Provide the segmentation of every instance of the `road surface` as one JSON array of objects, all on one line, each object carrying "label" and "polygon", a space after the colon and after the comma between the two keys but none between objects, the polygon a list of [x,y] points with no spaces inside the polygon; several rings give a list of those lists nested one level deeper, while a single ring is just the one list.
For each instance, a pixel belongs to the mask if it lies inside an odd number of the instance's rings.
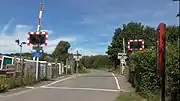
[{"label": "road surface", "polygon": [[74,76],[59,80],[46,85],[34,88],[20,92],[11,94],[4,97],[0,96],[0,101],[114,101],[117,96],[118,96],[120,88],[119,87],[116,77],[111,73],[103,71],[93,70],[91,72],[87,74],[83,74],[79,76]]}]

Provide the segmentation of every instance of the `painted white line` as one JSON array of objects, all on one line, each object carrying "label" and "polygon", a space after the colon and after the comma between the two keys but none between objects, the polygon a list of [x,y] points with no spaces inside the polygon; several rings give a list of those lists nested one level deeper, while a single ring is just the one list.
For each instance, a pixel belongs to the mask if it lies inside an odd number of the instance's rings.
[{"label": "painted white line", "polygon": [[69,77],[55,81],[46,85],[40,87],[46,87],[52,85],[56,83],[70,79],[76,76],[72,76],[70,77]]},{"label": "painted white line", "polygon": [[2,95],[0,95],[0,98],[5,97]]},{"label": "painted white line", "polygon": [[54,89],[59,89],[72,90],[84,90],[97,91],[101,91],[114,92],[119,92],[120,90],[107,89],[103,89],[89,88],[77,88],[63,87],[43,87],[41,88]]},{"label": "painted white line", "polygon": [[[28,87],[28,86],[26,88],[31,88],[27,90],[21,91],[21,92],[14,93],[9,95],[4,95],[4,96],[2,96],[2,97],[12,97],[12,96],[17,96],[23,94],[23,93],[28,93],[28,92],[31,92],[32,90],[38,89],[39,87]],[[71,76],[72,77],[65,78],[51,83],[44,86],[41,86],[41,87],[45,87],[75,77],[75,76]],[[1,97],[1,96],[0,97]]]},{"label": "painted white line", "polygon": [[26,86],[26,88],[33,89],[36,87]]},{"label": "painted white line", "polygon": [[122,89],[120,88],[118,80],[114,74],[113,72],[112,74],[115,80],[118,90]]},{"label": "painted white line", "polygon": [[5,97],[9,97],[16,96],[20,95],[24,93],[27,93],[35,89],[38,89],[36,88],[32,89],[31,89],[19,92],[8,95],[3,96]]}]

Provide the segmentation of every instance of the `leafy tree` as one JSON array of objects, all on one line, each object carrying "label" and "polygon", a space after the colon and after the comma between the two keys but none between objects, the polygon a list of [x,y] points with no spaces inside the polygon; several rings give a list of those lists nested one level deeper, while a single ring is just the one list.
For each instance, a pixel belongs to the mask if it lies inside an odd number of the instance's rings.
[{"label": "leafy tree", "polygon": [[180,29],[178,26],[167,26],[166,32],[167,36],[167,38],[168,40],[166,41],[172,44],[176,44],[177,45],[179,40],[178,39],[180,35],[179,31]]},{"label": "leafy tree", "polygon": [[[112,39],[111,45],[108,46],[108,49],[107,54],[109,55],[111,62],[112,60],[114,64],[116,67],[119,63],[119,59],[118,61],[117,56],[118,52],[122,52],[122,39],[125,38],[126,51],[127,49],[127,40],[132,39],[144,39],[145,41],[145,50],[143,51],[138,52],[134,52],[130,54],[128,52],[128,65],[130,69],[129,70],[129,77],[131,84],[135,84],[136,90],[142,92],[140,93],[147,96],[145,97],[150,97],[154,96],[158,93],[159,89],[159,84],[158,86],[159,81],[158,77],[156,75],[156,67],[155,63],[156,59],[155,51],[156,43],[156,29],[148,26],[145,26],[140,23],[137,23],[131,22],[125,25],[125,23],[122,28],[117,28],[114,33],[114,35]],[[180,35],[180,31],[179,33],[180,28],[176,26],[167,26],[166,31],[166,50],[167,48],[166,55],[166,86],[166,93],[168,100],[169,101],[179,101],[180,96],[179,91],[180,91],[179,78],[180,80],[179,73],[179,66],[180,62],[179,53],[180,48],[179,47],[180,41],[179,37]]]},{"label": "leafy tree", "polygon": [[113,35],[111,45],[108,46],[108,51],[106,52],[109,56],[109,58],[114,62],[115,68],[119,63],[119,59],[118,61],[117,56],[118,52],[122,52],[123,48],[123,38],[125,38],[125,47],[127,51],[128,41],[128,40],[133,39],[131,40],[138,39],[144,39],[145,41],[145,48],[154,46],[155,45],[154,41],[155,43],[155,30],[152,28],[148,26],[144,27],[141,23],[129,22],[131,23],[125,24],[124,23],[123,28],[117,28],[114,33],[114,37]]},{"label": "leafy tree", "polygon": [[107,55],[98,55],[94,56],[86,56],[82,57],[82,60],[81,58],[80,63],[84,66],[88,68],[92,68],[97,69],[102,68],[106,68],[111,65],[110,62],[110,61]]},{"label": "leafy tree", "polygon": [[68,52],[68,48],[69,50],[70,46],[69,42],[65,41],[60,41],[56,47],[52,54],[54,58],[57,58],[60,63],[61,60],[64,64],[69,55]]}]

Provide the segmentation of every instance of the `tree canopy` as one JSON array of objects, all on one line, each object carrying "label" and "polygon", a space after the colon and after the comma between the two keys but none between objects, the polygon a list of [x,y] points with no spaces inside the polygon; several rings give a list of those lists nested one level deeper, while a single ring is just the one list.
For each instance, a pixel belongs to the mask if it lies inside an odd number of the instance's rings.
[{"label": "tree canopy", "polygon": [[65,62],[69,55],[68,52],[68,48],[69,50],[70,46],[69,42],[65,41],[60,41],[53,52],[52,55],[55,59],[56,57],[59,63],[60,61],[64,63],[65,63]]},{"label": "tree canopy", "polygon": [[97,55],[95,56],[83,56],[80,61],[81,64],[87,68],[92,68],[96,69],[103,68],[108,68],[113,65],[111,63],[110,61],[111,60],[109,60],[107,55]]},{"label": "tree canopy", "polygon": [[[156,96],[158,95],[158,91],[160,87],[159,84],[159,77],[155,74],[157,74],[156,65],[156,39],[157,29],[152,27],[142,25],[141,23],[129,22],[131,23],[125,24],[124,24],[122,28],[117,28],[114,33],[114,36],[112,37],[112,41],[108,48],[107,54],[109,55],[111,62],[112,60],[114,65],[115,63],[115,68],[119,63],[119,59],[118,61],[117,56],[118,52],[122,52],[123,45],[122,44],[123,38],[125,38],[126,52],[127,54],[128,52],[128,58],[129,76],[128,78],[133,85],[135,85],[136,90],[138,91],[146,97],[150,97],[151,95]],[[166,26],[166,78],[166,82],[167,99],[170,101],[179,101],[179,89],[180,76],[178,75],[180,71],[179,70],[179,65],[178,65],[180,61],[179,54],[179,46],[180,40],[179,38],[180,34],[179,30],[180,30],[178,26],[174,26],[170,25],[172,26]],[[145,50],[141,51],[133,51],[132,55],[131,52],[127,51],[127,43],[130,39],[134,40],[135,39],[144,39],[145,43]]]},{"label": "tree canopy", "polygon": [[120,51],[121,53],[123,49],[123,37],[125,40],[125,47],[126,45],[125,49],[127,50],[128,39],[129,40],[140,39],[144,39],[145,41],[145,48],[154,46],[155,44],[155,32],[154,28],[147,26],[146,27],[140,23],[131,22],[127,24],[124,24],[122,28],[117,28],[114,33],[114,37],[113,35],[111,45],[108,46],[108,51],[106,52],[110,57],[110,58],[114,63],[117,66],[119,64],[119,60],[117,59],[117,55]]}]

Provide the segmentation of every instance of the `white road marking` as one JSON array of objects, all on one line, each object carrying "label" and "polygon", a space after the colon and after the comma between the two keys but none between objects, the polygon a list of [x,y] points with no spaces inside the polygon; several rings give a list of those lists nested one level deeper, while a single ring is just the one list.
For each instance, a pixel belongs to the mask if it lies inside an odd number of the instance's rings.
[{"label": "white road marking", "polygon": [[41,88],[54,89],[59,89],[72,90],[86,90],[97,91],[101,91],[114,92],[119,92],[120,90],[107,89],[103,89],[89,88],[78,88],[64,87],[43,87]]},{"label": "white road marking", "polygon": [[113,72],[112,74],[115,80],[118,90],[122,89],[120,88],[118,80],[114,74]]},{"label": "white road marking", "polygon": [[21,95],[21,94],[29,92],[35,89],[38,89],[36,88],[32,89],[31,89],[19,92],[8,95],[2,96],[5,97],[9,97]]},{"label": "white road marking", "polygon": [[26,86],[26,88],[33,89],[37,87]]},{"label": "white road marking", "polygon": [[5,96],[1,95],[0,94],[0,98]]},{"label": "white road marking", "polygon": [[70,79],[74,77],[75,77],[77,76],[73,76],[69,77],[55,81],[46,85],[40,87],[46,87],[52,85],[56,83]]},{"label": "white road marking", "polygon": [[[28,86],[25,88],[30,88],[30,89],[19,92],[8,95],[0,96],[1,97],[9,97],[21,95],[21,94],[26,93],[39,88],[39,87],[28,87]],[[74,77],[76,76],[70,76],[72,77],[65,78],[51,83],[46,85],[40,87],[44,87],[60,82]]]}]

